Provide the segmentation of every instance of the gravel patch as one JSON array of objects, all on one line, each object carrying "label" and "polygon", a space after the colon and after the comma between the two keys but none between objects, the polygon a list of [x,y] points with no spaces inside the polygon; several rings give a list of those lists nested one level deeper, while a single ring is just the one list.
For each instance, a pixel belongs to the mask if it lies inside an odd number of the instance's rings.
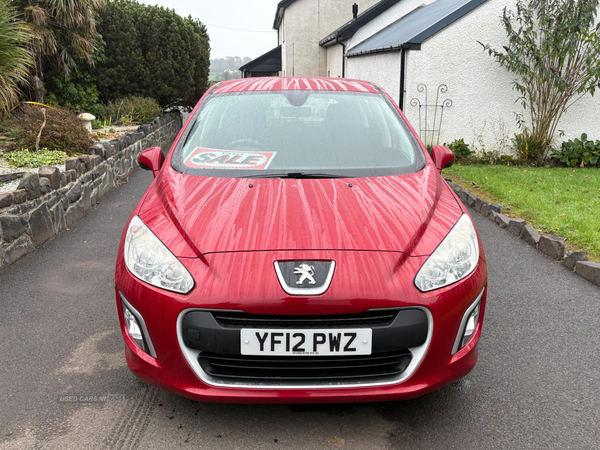
[{"label": "gravel patch", "polygon": [[[38,173],[39,168],[30,168],[22,167],[18,168],[11,166],[7,163],[5,159],[0,156],[0,175],[22,172],[31,173]],[[16,190],[19,183],[21,182],[22,178],[20,178],[15,180],[7,182],[0,182],[0,192],[8,192]],[[59,168],[60,172],[65,172],[65,165],[64,164],[54,166]]]}]

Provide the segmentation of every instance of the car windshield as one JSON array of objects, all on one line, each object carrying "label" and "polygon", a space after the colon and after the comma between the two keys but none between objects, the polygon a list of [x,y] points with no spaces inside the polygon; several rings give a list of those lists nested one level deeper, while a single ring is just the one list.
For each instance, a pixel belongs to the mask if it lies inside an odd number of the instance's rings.
[{"label": "car windshield", "polygon": [[376,176],[412,173],[425,166],[424,155],[416,140],[401,117],[386,98],[382,94],[321,91],[269,91],[211,95],[207,97],[194,116],[176,149],[172,159],[172,166],[179,172],[203,176],[263,178],[319,178]]}]

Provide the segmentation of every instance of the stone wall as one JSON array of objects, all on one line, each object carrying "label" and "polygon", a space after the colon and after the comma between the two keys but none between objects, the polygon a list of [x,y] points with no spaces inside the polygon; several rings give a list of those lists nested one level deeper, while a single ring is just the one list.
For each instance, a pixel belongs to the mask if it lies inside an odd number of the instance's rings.
[{"label": "stone wall", "polygon": [[182,122],[179,114],[167,114],[139,127],[136,132],[129,132],[113,140],[96,144],[88,149],[89,154],[71,158],[66,161],[65,172],[59,172],[58,168],[51,166],[40,167],[38,174],[33,173],[23,178],[16,191],[0,193],[0,269],[12,264],[82,218],[86,212],[119,183],[125,182],[130,174],[137,166],[137,157],[145,149],[156,146],[166,149],[170,147],[181,128]]}]

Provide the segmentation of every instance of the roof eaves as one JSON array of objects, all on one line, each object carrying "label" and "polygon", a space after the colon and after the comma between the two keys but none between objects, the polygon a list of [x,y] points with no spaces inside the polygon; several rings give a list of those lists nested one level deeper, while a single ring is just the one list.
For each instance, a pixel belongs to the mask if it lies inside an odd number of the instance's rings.
[{"label": "roof eaves", "polygon": [[277,7],[274,21],[273,25],[273,29],[279,29],[280,24],[283,17],[285,8],[292,4],[295,0],[281,0],[277,5]]},{"label": "roof eaves", "polygon": [[340,35],[347,39],[351,38],[358,30],[361,27],[380,15],[399,2],[401,0],[383,0],[367,9],[346,27],[342,30],[340,30]]},{"label": "roof eaves", "polygon": [[347,57],[352,57],[363,56],[378,53],[397,51],[400,51],[401,49],[416,50],[421,50],[421,44],[419,43],[408,42],[398,45],[378,48],[357,52],[358,53],[347,54]]},{"label": "roof eaves", "polygon": [[401,0],[382,0],[378,3],[377,3],[361,13],[357,18],[349,21],[337,29],[319,42],[319,46],[325,46],[339,37],[346,39],[351,38],[356,32],[361,27],[375,18],[400,1]]},{"label": "roof eaves", "polygon": [[326,37],[319,42],[319,45],[322,46],[326,46],[333,41],[335,41],[337,37],[338,39],[339,34],[337,30],[336,31]]},{"label": "roof eaves", "polygon": [[[394,26],[415,12],[427,6],[428,5],[422,4],[417,7],[388,25],[362,41],[352,47],[353,48],[357,47],[361,45],[376,36],[388,29]],[[355,56],[364,55],[372,53],[378,53],[386,51],[393,51],[397,50],[401,48],[401,43],[400,45],[377,48],[372,49],[358,52],[352,52],[352,49],[348,49],[347,57]]]},{"label": "roof eaves", "polygon": [[321,40],[319,43],[320,46],[325,47],[329,45],[331,43],[337,38],[337,34],[332,34]]}]

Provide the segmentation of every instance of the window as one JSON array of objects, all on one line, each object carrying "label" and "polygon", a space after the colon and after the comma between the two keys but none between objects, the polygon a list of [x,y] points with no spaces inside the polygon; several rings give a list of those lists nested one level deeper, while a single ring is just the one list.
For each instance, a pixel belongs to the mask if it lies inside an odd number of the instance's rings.
[{"label": "window", "polygon": [[[207,176],[250,176],[259,171],[263,175],[271,173],[323,173],[349,177],[399,174],[413,172],[424,166],[424,157],[421,149],[398,113],[381,94],[372,94],[323,91],[298,91],[255,92],[213,95],[207,99],[196,114],[192,127],[177,148],[173,160],[173,167],[182,172]],[[254,161],[256,165],[241,164],[246,161]]]}]

